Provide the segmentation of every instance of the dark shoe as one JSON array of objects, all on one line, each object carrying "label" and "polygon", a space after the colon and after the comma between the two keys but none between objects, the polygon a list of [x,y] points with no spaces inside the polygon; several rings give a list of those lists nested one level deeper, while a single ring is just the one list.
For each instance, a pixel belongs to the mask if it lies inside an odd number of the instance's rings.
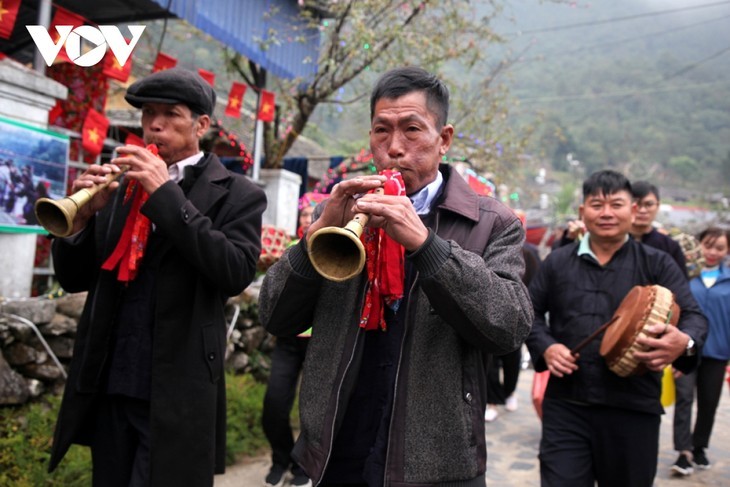
[{"label": "dark shoe", "polygon": [[679,457],[671,468],[672,474],[679,476],[687,476],[693,473],[694,470],[688,453],[680,453]]},{"label": "dark shoe", "polygon": [[280,465],[274,464],[271,468],[267,476],[266,475],[264,486],[267,487],[282,487],[284,484],[286,479],[285,476],[287,469]]},{"label": "dark shoe", "polygon": [[701,469],[705,470],[710,468],[711,464],[705,454],[704,448],[696,448],[693,452],[693,461],[696,466]]},{"label": "dark shoe", "polygon": [[301,473],[299,474],[295,474],[290,484],[291,486],[300,487],[312,487],[312,482],[305,474]]}]

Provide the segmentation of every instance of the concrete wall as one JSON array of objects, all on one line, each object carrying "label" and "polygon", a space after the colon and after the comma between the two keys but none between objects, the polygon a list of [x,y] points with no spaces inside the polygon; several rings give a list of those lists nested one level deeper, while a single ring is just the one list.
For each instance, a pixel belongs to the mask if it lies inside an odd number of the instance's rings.
[{"label": "concrete wall", "polygon": [[301,175],[282,169],[260,169],[260,179],[264,187],[268,202],[268,206],[262,217],[263,223],[283,229],[290,235],[295,235],[298,222],[298,206],[299,190],[301,183]]}]

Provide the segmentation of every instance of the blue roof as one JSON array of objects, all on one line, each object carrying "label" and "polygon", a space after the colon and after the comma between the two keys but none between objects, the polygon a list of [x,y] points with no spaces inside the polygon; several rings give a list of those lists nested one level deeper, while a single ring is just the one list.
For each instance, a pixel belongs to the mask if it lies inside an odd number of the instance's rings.
[{"label": "blue roof", "polygon": [[[169,11],[228,46],[276,76],[289,79],[299,77],[309,79],[316,73],[319,53],[320,35],[319,29],[307,28],[307,22],[300,14],[300,8],[294,0],[153,0],[162,7],[167,9],[170,2]],[[271,32],[275,32],[275,40],[266,48],[262,48],[262,44],[273,40],[269,37]]]}]

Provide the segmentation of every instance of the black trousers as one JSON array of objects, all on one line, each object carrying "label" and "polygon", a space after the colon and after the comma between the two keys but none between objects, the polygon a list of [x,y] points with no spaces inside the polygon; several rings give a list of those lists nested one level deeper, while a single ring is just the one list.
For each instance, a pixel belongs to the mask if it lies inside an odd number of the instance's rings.
[{"label": "black trousers", "polygon": [[[520,348],[505,355],[497,356],[492,355],[489,366],[487,380],[487,403],[501,405],[505,404],[506,399],[513,394],[517,386],[521,363],[522,351],[521,346]],[[500,379],[500,368],[502,371],[502,376]]]},{"label": "black trousers", "polygon": [[[676,391],[676,400],[673,427],[674,448],[678,451],[688,451],[694,448],[708,448],[716,413],[721,396],[725,378],[727,361],[702,357],[699,366],[694,372],[675,379]],[[692,408],[695,390],[697,394],[697,412],[694,430],[691,433]]]},{"label": "black trousers", "polygon": [[149,416],[150,402],[116,395],[104,395],[101,400],[95,424],[94,436],[91,445],[93,487],[146,487],[150,485],[150,439]]},{"label": "black trousers", "polygon": [[540,461],[541,485],[545,487],[593,487],[595,482],[601,487],[651,487],[656,474],[660,425],[660,415],[602,406],[586,406],[546,397],[543,403],[542,436],[539,455]]},{"label": "black trousers", "polygon": [[[272,448],[272,463],[287,468],[293,463],[290,454],[294,444],[294,437],[290,422],[290,415],[295,398],[298,380],[304,360],[309,339],[296,337],[278,337],[272,355],[271,370],[264,399],[262,418],[262,424],[265,435]],[[295,464],[292,470],[296,474],[301,469]]]}]

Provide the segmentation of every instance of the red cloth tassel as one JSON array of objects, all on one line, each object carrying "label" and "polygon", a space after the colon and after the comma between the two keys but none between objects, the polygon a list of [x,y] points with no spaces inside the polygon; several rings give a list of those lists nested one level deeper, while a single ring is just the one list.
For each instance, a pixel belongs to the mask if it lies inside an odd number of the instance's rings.
[{"label": "red cloth tassel", "polygon": [[[150,196],[135,179],[128,184],[124,198],[124,205],[132,198],[132,206],[128,215],[120,238],[113,252],[102,265],[102,270],[113,271],[118,265],[118,281],[127,283],[134,280],[137,275],[141,261],[144,255],[151,228],[151,224],[148,218],[141,214],[140,209]],[[158,149],[153,143],[146,148],[155,155],[158,155]]]},{"label": "red cloth tassel", "polygon": [[[384,305],[392,306],[403,297],[404,271],[404,250],[403,246],[391,239],[383,229],[366,228],[362,237],[366,252],[366,259],[368,278],[364,305],[361,316],[360,326],[367,330],[386,330],[386,323],[384,317]],[[401,196],[405,194],[405,187],[399,172],[390,170],[386,170],[380,173],[388,178],[384,186],[384,194]]]}]

